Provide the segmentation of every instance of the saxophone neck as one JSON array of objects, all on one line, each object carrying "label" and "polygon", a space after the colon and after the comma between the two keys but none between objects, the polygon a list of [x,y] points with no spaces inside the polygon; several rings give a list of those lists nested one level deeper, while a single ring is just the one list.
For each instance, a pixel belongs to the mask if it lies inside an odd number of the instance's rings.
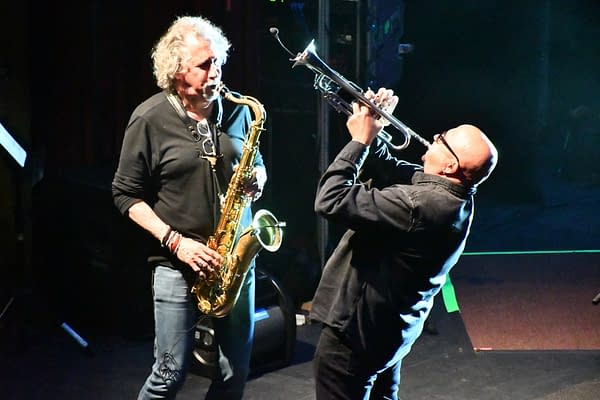
[{"label": "saxophone neck", "polygon": [[247,105],[251,110],[254,116],[254,121],[255,125],[262,126],[266,118],[266,112],[264,107],[262,103],[252,96],[248,96],[240,95],[229,90],[226,85],[221,81],[215,88],[223,98],[233,103]]}]

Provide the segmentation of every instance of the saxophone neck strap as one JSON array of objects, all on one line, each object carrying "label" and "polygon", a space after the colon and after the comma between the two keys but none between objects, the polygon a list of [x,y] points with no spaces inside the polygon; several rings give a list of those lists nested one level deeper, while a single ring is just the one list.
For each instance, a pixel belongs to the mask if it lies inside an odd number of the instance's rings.
[{"label": "saxophone neck strap", "polygon": [[198,132],[196,130],[196,124],[194,120],[188,116],[178,96],[171,92],[166,92],[167,99],[173,108],[188,130],[194,135],[194,134],[198,135]]},{"label": "saxophone neck strap", "polygon": [[[165,91],[165,94],[168,100],[182,121],[190,131],[194,130],[195,119],[194,120],[188,116],[179,97],[173,92]],[[223,111],[222,98],[218,97],[215,101],[216,111],[214,114],[214,118],[212,118],[214,124],[218,129],[216,130],[220,131],[222,123],[223,115]]]}]

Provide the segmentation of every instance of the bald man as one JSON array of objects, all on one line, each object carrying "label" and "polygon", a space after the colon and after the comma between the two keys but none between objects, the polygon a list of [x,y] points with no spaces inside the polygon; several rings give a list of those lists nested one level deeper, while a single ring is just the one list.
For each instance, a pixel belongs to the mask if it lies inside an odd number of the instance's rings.
[{"label": "bald man", "polygon": [[[365,105],[353,104],[353,114],[348,118],[347,127],[352,139],[340,152],[320,179],[315,201],[315,212],[347,229],[325,266],[312,303],[311,318],[323,324],[314,359],[314,369],[317,399],[398,399],[401,363],[423,330],[423,325],[432,308],[434,299],[445,282],[447,274],[456,263],[465,246],[472,222],[475,188],[489,177],[497,162],[498,154],[493,144],[480,129],[472,125],[462,125],[434,136],[432,143],[422,157],[423,166],[399,160],[392,156],[383,142],[376,138],[383,125]],[[391,90],[381,89],[376,93],[368,92],[366,96],[378,104],[397,104],[397,98]],[[359,180],[359,172],[371,176],[368,186]]]}]

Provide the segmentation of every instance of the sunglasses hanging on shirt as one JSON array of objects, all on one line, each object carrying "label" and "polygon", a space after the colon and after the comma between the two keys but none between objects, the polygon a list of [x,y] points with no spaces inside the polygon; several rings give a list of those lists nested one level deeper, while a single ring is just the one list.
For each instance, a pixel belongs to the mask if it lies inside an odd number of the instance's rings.
[{"label": "sunglasses hanging on shirt", "polygon": [[216,138],[215,129],[211,129],[211,125],[209,124],[207,120],[197,122],[196,127],[197,133],[199,136],[198,140],[202,154],[201,157],[208,160],[213,168],[216,164],[217,160],[222,156],[218,150]]}]

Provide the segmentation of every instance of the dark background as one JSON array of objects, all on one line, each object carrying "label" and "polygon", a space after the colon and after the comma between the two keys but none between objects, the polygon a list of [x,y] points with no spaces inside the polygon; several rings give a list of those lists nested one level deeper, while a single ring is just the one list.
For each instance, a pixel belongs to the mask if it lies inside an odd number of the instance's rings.
[{"label": "dark background", "polygon": [[[2,150],[0,164],[2,243],[1,252],[2,302],[27,287],[51,313],[90,326],[116,324],[118,330],[145,331],[149,323],[149,274],[142,255],[146,237],[115,211],[109,191],[125,126],[133,107],[157,90],[151,71],[150,49],[176,16],[201,13],[223,27],[234,46],[223,73],[228,87],[260,99],[269,114],[261,145],[270,174],[266,195],[255,206],[268,209],[287,224],[284,242],[278,253],[261,252],[257,264],[281,280],[298,303],[310,299],[321,268],[318,240],[323,233],[311,207],[319,174],[321,135],[328,134],[330,159],[347,140],[343,116],[332,112],[328,132],[317,131],[319,95],[312,87],[313,74],[304,67],[291,68],[289,56],[268,33],[269,26],[278,26],[283,42],[296,53],[318,36],[319,0],[293,1],[92,1],[72,2],[4,2],[0,7],[0,121],[30,153],[26,168],[21,168]],[[467,251],[553,251],[595,249],[598,245],[598,207],[600,124],[600,2],[592,0],[456,1],[331,1],[328,26],[329,65],[363,88],[384,85],[394,89],[401,99],[394,115],[425,138],[463,122],[479,125],[497,145],[501,160],[492,178],[479,189],[477,213]],[[416,141],[398,156],[417,161],[424,150]],[[328,251],[340,233],[330,227]]]}]

